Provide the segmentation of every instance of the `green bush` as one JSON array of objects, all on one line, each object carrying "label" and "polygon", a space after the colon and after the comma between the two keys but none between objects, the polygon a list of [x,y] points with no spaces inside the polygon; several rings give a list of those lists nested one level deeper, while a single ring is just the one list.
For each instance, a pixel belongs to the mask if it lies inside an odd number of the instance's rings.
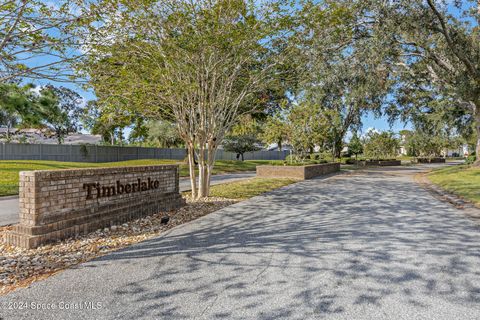
[{"label": "green bush", "polygon": [[274,162],[276,163],[269,163],[272,165],[285,165],[290,166],[288,165],[294,166],[298,166],[316,164],[321,164],[328,163],[328,161],[323,159],[317,160],[311,160],[307,159],[303,161],[298,161],[296,158],[292,157],[293,161],[290,161],[291,157],[290,159],[288,155],[286,159],[283,163]]},{"label": "green bush", "polygon": [[321,164],[328,163],[328,161],[323,159],[319,159],[321,160],[307,160],[300,163],[306,165],[311,164]]},{"label": "green bush", "polygon": [[323,159],[322,159],[320,154],[311,154],[309,158],[302,160],[299,159],[296,155],[292,154],[293,155],[287,155],[285,159],[285,161],[287,164],[294,163],[326,163],[327,161]]},{"label": "green bush", "polygon": [[465,161],[466,164],[473,164],[476,160],[476,156],[477,155],[473,154],[469,156],[468,156]]},{"label": "green bush", "polygon": [[397,150],[399,145],[399,141],[394,136],[393,132],[377,132],[372,130],[367,133],[364,145],[364,150],[365,156],[369,159],[373,160],[388,159],[394,158],[397,154]]},{"label": "green bush", "polygon": [[285,162],[289,163],[296,162],[297,160],[295,156],[296,155],[290,154],[292,155],[287,155],[285,158]]}]

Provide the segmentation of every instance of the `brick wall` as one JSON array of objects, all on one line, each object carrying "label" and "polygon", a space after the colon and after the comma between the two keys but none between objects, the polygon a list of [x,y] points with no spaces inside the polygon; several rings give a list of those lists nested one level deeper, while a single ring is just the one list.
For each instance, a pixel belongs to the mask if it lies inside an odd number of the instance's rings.
[{"label": "brick wall", "polygon": [[162,165],[160,166],[145,166],[87,169],[40,171],[29,171],[20,173],[19,199],[20,203],[20,223],[14,226],[14,230],[6,235],[7,243],[27,248],[34,248],[46,243],[76,235],[83,234],[108,226],[121,223],[147,215],[176,208],[182,205],[184,201],[179,193],[179,168],[175,165]]},{"label": "brick wall", "polygon": [[418,158],[416,159],[417,163],[446,163],[446,159],[444,158]]},{"label": "brick wall", "polygon": [[290,178],[304,180],[331,173],[336,172],[340,170],[340,163],[329,163],[327,164],[320,164],[301,166],[256,166],[256,173],[257,177],[280,178]]}]

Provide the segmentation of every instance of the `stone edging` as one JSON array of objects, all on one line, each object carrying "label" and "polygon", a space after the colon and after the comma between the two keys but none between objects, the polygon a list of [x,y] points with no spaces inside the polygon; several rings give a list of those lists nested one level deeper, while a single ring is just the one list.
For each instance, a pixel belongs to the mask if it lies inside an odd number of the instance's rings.
[{"label": "stone edging", "polygon": [[436,185],[429,180],[426,175],[428,173],[423,173],[415,175],[414,180],[425,189],[431,193],[437,198],[441,200],[449,203],[453,205],[459,209],[478,209],[478,207],[473,203],[463,198]]}]

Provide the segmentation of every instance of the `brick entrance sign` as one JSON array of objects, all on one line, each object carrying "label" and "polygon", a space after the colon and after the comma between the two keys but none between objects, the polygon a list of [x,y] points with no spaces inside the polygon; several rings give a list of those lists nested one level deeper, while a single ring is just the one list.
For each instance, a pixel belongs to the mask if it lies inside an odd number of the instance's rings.
[{"label": "brick entrance sign", "polygon": [[7,243],[26,248],[34,248],[50,242],[76,235],[83,234],[108,226],[121,223],[147,215],[174,209],[183,205],[184,201],[179,192],[179,168],[175,165],[162,165],[160,166],[143,166],[91,169],[60,170],[46,171],[28,171],[20,173],[20,223],[10,232],[6,236]]}]

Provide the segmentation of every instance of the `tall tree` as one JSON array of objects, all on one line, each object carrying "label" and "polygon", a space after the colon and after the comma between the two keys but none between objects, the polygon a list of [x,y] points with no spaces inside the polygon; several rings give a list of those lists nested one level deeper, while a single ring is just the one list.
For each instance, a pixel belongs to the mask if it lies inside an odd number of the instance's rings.
[{"label": "tall tree", "polygon": [[[397,100],[387,110],[392,117],[407,119],[417,115],[437,113],[456,126],[458,131],[468,136],[473,125],[479,138],[480,126],[480,33],[479,27],[480,17],[480,3],[476,1],[441,1],[427,0],[421,1],[403,0],[394,2],[374,1],[369,3],[372,14],[376,17],[374,21],[377,27],[376,38],[382,41],[384,47],[388,46],[393,54],[390,62],[397,75],[398,85]],[[480,139],[477,139],[477,152],[480,152]]]},{"label": "tall tree", "polygon": [[0,83],[0,125],[7,127],[6,140],[9,141],[11,137],[11,129],[22,123],[25,126],[38,123],[39,119],[39,115],[36,108],[35,99],[31,90],[32,89],[32,85],[21,86],[11,83]]},{"label": "tall tree", "polygon": [[248,134],[232,136],[227,136],[224,141],[223,146],[226,151],[237,153],[237,161],[240,156],[242,162],[244,160],[244,154],[247,152],[251,152],[259,150],[259,146],[260,142],[254,135]]},{"label": "tall tree", "polygon": [[124,110],[108,104],[93,100],[88,102],[81,115],[80,120],[86,130],[87,129],[93,134],[101,135],[104,143],[112,145],[120,144],[121,146],[123,139],[123,130],[132,123],[132,115]]},{"label": "tall tree", "polygon": [[301,103],[293,107],[288,114],[288,139],[298,160],[302,161],[306,159],[309,155],[313,153],[315,146],[322,146],[328,144],[327,140],[329,136],[329,132],[331,128],[331,123],[325,113],[321,111],[319,105],[305,103]]},{"label": "tall tree", "polygon": [[356,131],[353,134],[353,135],[349,142],[348,147],[350,153],[355,155],[356,160],[359,154],[363,153],[363,144],[361,140]]},{"label": "tall tree", "polygon": [[175,124],[167,121],[148,121],[145,126],[147,130],[147,136],[146,141],[162,148],[167,148],[180,147],[183,143],[183,142],[178,132],[177,128]]},{"label": "tall tree", "polygon": [[83,99],[78,93],[65,87],[57,87],[49,85],[42,88],[38,100],[40,119],[41,126],[53,132],[59,144],[63,143],[66,136],[71,133],[77,132],[81,129],[80,122],[80,118],[83,113]]},{"label": "tall tree", "polygon": [[282,151],[282,148],[285,141],[287,141],[289,132],[288,129],[288,124],[284,118],[284,114],[280,112],[272,116],[268,117],[265,123],[262,135],[261,136],[263,141],[269,144],[276,143],[279,151]]},{"label": "tall tree", "polygon": [[[217,148],[240,114],[252,112],[249,102],[264,88],[280,55],[274,42],[278,42],[282,35],[275,31],[283,26],[273,20],[271,12],[253,1],[233,0],[212,1],[208,0],[194,1],[170,0],[161,2],[143,1],[122,4],[124,14],[120,18],[117,11],[112,12],[112,25],[106,25],[104,34],[113,39],[113,44],[106,46],[99,45],[95,47],[97,55],[87,61],[86,68],[93,86],[102,99],[114,99],[128,109],[133,107],[144,116],[160,119],[170,118],[177,124],[179,132],[187,147],[193,198],[197,199],[208,196],[211,176]],[[199,187],[196,182],[195,157],[198,161]],[[106,43],[102,38],[98,43]]]},{"label": "tall tree", "polygon": [[399,145],[399,141],[394,136],[393,132],[379,132],[375,130],[371,130],[366,133],[364,145],[364,152],[365,156],[371,159],[380,160],[385,160],[393,158],[397,156],[397,152]]},{"label": "tall tree", "polygon": [[349,129],[356,129],[360,127],[362,116],[368,111],[372,111],[379,115],[382,107],[386,100],[393,84],[389,71],[385,66],[390,56],[388,49],[377,46],[376,39],[372,37],[371,22],[361,2],[351,1],[324,1],[320,3],[313,1],[308,1],[304,9],[306,18],[302,19],[298,38],[299,44],[302,48],[302,57],[304,69],[297,99],[319,106],[319,111],[324,113],[330,120],[332,127],[328,134],[331,141],[331,147],[334,157],[339,156],[341,151],[344,139]]}]

